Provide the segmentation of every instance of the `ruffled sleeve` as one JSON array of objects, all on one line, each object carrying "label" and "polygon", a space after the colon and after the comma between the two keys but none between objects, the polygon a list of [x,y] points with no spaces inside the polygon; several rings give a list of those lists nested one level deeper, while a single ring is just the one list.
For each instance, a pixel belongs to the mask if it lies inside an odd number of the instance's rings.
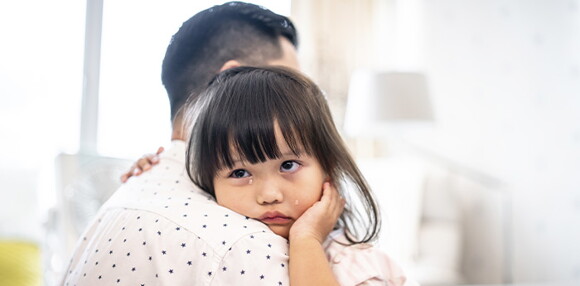
[{"label": "ruffled sleeve", "polygon": [[397,263],[381,250],[369,244],[343,245],[340,243],[345,241],[343,233],[332,233],[325,244],[325,250],[332,270],[341,285],[377,285],[400,286],[414,286],[419,284],[407,278],[402,270]]}]

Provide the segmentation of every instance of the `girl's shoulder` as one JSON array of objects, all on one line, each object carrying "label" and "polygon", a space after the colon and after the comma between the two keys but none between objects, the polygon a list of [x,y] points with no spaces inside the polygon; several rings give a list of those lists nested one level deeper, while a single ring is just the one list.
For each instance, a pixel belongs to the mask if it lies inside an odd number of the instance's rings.
[{"label": "girl's shoulder", "polygon": [[408,286],[416,284],[409,281],[398,264],[382,250],[368,243],[349,245],[344,233],[342,230],[334,230],[328,237],[324,244],[325,253],[334,273],[341,285],[357,285],[361,284],[370,285]]}]

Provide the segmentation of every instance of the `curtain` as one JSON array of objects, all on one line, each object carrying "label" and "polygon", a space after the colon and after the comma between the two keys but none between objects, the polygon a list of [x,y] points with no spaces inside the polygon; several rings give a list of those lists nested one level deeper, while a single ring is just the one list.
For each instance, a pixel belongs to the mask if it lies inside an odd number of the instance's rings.
[{"label": "curtain", "polygon": [[292,0],[292,6],[291,17],[297,27],[300,39],[299,56],[302,70],[316,82],[326,94],[337,125],[342,126],[350,76],[355,69],[363,67],[375,67],[377,47],[375,44],[377,40],[375,27],[376,17],[374,0]]}]

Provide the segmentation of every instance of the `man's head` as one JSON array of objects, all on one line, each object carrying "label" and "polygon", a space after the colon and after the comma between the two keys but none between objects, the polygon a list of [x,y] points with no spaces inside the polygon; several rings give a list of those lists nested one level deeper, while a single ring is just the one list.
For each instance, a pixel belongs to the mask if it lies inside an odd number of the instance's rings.
[{"label": "man's head", "polygon": [[172,38],[166,52],[162,67],[162,81],[167,91],[170,100],[171,110],[171,117],[174,122],[174,130],[181,126],[180,109],[188,100],[188,96],[196,96],[205,89],[209,81],[222,70],[232,67],[243,65],[281,65],[298,68],[296,56],[297,36],[293,23],[287,18],[256,5],[240,2],[229,2],[205,10],[196,14],[184,23]]}]

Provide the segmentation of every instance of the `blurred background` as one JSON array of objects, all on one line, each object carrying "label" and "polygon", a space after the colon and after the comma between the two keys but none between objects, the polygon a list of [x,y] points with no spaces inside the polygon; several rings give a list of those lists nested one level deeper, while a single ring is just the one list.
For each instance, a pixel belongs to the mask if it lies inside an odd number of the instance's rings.
[{"label": "blurred background", "polygon": [[[377,243],[402,264],[409,275],[425,285],[508,284],[579,285],[580,277],[580,0],[266,0],[253,2],[290,17],[298,27],[300,39],[299,55],[303,71],[314,79],[327,94],[335,119],[378,197],[384,212],[383,236]],[[170,142],[169,106],[160,79],[161,62],[170,38],[184,21],[200,10],[225,2],[205,0],[123,1],[22,0],[0,2],[0,186],[0,285],[56,285],[79,232],[109,194],[96,193],[95,183],[114,189],[121,171],[137,158]]]}]

